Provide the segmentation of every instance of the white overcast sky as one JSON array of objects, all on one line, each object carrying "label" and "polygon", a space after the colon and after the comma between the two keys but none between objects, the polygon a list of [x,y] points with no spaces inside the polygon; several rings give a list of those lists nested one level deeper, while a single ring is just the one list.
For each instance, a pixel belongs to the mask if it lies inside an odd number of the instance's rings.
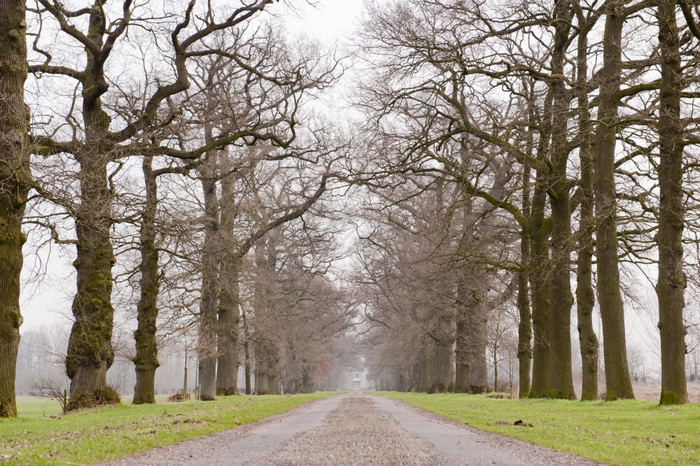
[{"label": "white overcast sky", "polygon": [[[308,36],[315,37],[323,41],[341,40],[351,32],[357,24],[363,5],[363,0],[319,0],[313,7],[306,5],[299,7],[298,14],[299,25]],[[299,0],[295,3],[300,4]]]}]

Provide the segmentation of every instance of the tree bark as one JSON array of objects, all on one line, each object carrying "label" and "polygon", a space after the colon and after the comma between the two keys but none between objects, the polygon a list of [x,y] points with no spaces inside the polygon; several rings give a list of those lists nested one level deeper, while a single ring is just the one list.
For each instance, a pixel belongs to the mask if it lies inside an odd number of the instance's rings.
[{"label": "tree bark", "polygon": [[529,397],[546,397],[549,385],[551,355],[550,294],[550,262],[547,244],[549,233],[549,223],[544,217],[544,210],[546,197],[545,186],[542,174],[538,172],[533,198],[531,220],[531,258],[530,279],[532,299],[533,347],[533,360],[532,385]]},{"label": "tree bark", "polygon": [[27,75],[25,2],[16,0],[5,0],[0,3],[0,98],[0,387],[0,418],[17,416],[15,393],[16,362],[20,337],[19,330],[22,320],[19,301],[20,291],[20,275],[23,263],[22,246],[26,240],[21,228],[28,192],[31,185],[29,131],[29,112],[24,103],[24,85]]},{"label": "tree bark", "polygon": [[245,339],[244,344],[245,370],[245,395],[252,395],[252,382],[251,377],[252,373],[251,368],[252,361],[251,346],[250,331],[249,324],[245,310],[243,308],[241,314]]},{"label": "tree bark", "polygon": [[437,343],[435,350],[435,372],[431,388],[428,390],[432,393],[445,393],[454,389],[453,380],[453,361],[452,340],[448,338],[442,338]]},{"label": "tree bark", "polygon": [[[119,398],[112,388],[107,386],[106,374],[114,359],[114,353],[111,342],[114,314],[111,297],[113,283],[112,268],[115,262],[110,234],[112,224],[111,209],[113,200],[108,178],[108,164],[114,156],[114,146],[108,136],[111,119],[102,107],[101,97],[109,88],[104,76],[103,63],[107,56],[95,56],[91,49],[86,49],[87,59],[83,81],[82,112],[85,135],[85,142],[75,155],[80,166],[80,203],[76,213],[77,258],[74,263],[77,273],[77,292],[72,305],[72,311],[75,318],[70,335],[66,360],[66,372],[71,380],[69,409],[119,402]],[[96,3],[91,10],[87,37],[101,49],[106,30],[105,15],[100,3]]]},{"label": "tree bark", "polygon": [[[525,398],[529,395],[531,388],[531,375],[533,354],[532,349],[532,313],[529,293],[530,289],[529,285],[531,269],[531,236],[530,225],[523,225],[520,232],[520,268],[518,272],[518,280],[517,303],[519,316],[518,331],[519,388],[519,398]],[[521,210],[526,219],[531,217],[531,167],[527,164],[523,164],[522,179]],[[526,142],[526,154],[532,154],[534,146],[534,136],[532,131],[528,131]],[[534,103],[534,96],[531,92],[529,105],[528,120],[532,126],[535,120],[533,107]]]},{"label": "tree bark", "polygon": [[454,391],[460,393],[483,393],[487,388],[487,374],[486,351],[487,342],[486,333],[486,318],[481,289],[475,284],[479,282],[478,274],[473,267],[467,266],[460,275],[462,276],[458,285],[458,309],[456,315],[456,337],[455,346],[456,370]]},{"label": "tree bark", "polygon": [[[222,246],[221,267],[219,278],[220,282],[218,317],[218,358],[217,391],[219,395],[238,395],[238,380],[239,358],[238,344],[240,319],[240,303],[239,276],[242,257],[238,250],[235,239],[235,233],[237,213],[235,190],[236,178],[233,173],[222,177],[221,183],[222,189],[220,222]],[[228,172],[227,152],[222,150],[219,164],[222,172]]]},{"label": "tree bark", "polygon": [[658,170],[660,187],[659,228],[656,238],[659,252],[657,292],[659,311],[659,326],[661,343],[661,404],[685,404],[688,400],[685,374],[686,328],[683,319],[686,278],[683,269],[683,251],[682,238],[684,223],[682,180],[682,163],[683,151],[680,106],[682,83],[678,30],[676,22],[676,0],[659,0],[657,13],[661,64],[661,81],[658,124],[660,157]]},{"label": "tree bark", "polygon": [[256,382],[255,393],[259,395],[272,394],[280,394],[280,387],[278,373],[279,348],[276,343],[272,341],[264,340],[257,343],[255,347],[256,361]]},{"label": "tree bark", "polygon": [[603,67],[600,84],[598,118],[594,159],[594,176],[595,208],[597,221],[596,230],[596,248],[598,279],[598,299],[602,319],[606,384],[606,399],[634,398],[627,360],[623,302],[620,289],[616,219],[616,195],[614,175],[615,169],[616,123],[619,104],[618,92],[620,85],[622,64],[621,57],[622,32],[624,19],[619,2],[608,0],[606,4],[606,20],[603,39]]},{"label": "tree bark", "polygon": [[580,141],[579,152],[581,171],[580,185],[582,196],[580,210],[580,224],[578,236],[577,283],[576,293],[578,328],[582,366],[581,400],[598,400],[598,349],[599,343],[593,327],[593,310],[595,302],[595,294],[592,283],[593,234],[595,227],[595,221],[593,217],[594,202],[593,183],[593,161],[591,147],[592,128],[590,117],[587,86],[588,82],[588,46],[587,35],[590,28],[577,2],[575,6],[579,25],[577,67],[577,83]]},{"label": "tree bark", "polygon": [[[239,359],[238,342],[240,317],[239,296],[239,264],[235,258],[225,258],[222,264],[220,276],[220,286],[218,317],[218,358],[217,393],[223,396],[238,395],[238,377]],[[224,256],[228,255],[227,251]]]},{"label": "tree bark", "polygon": [[202,262],[202,284],[200,308],[199,342],[198,347],[200,394],[201,399],[205,401],[216,400],[217,326],[217,311],[219,288],[219,259],[221,244],[219,229],[218,196],[216,190],[216,151],[211,151],[205,155],[205,160],[200,168],[201,180],[204,200],[205,220],[204,231],[205,235]]},{"label": "tree bark", "polygon": [[156,369],[160,366],[157,357],[158,351],[156,339],[156,323],[158,315],[158,308],[157,301],[160,288],[158,262],[158,251],[156,247],[156,216],[158,203],[156,178],[152,167],[153,157],[144,157],[142,166],[144,175],[146,191],[146,201],[142,217],[140,236],[140,247],[141,257],[140,270],[141,274],[140,285],[140,297],[137,306],[137,314],[138,326],[134,333],[134,337],[136,345],[136,356],[134,360],[136,377],[133,400],[133,404],[155,403],[154,383]]},{"label": "tree bark", "polygon": [[530,391],[531,382],[532,352],[531,342],[532,336],[532,316],[530,306],[528,281],[529,283],[529,234],[524,228],[521,232],[521,238],[520,242],[521,250],[521,268],[518,272],[518,283],[517,302],[519,314],[518,335],[519,384],[519,398],[526,398]]},{"label": "tree bark", "polygon": [[467,345],[469,337],[469,313],[468,304],[465,302],[467,294],[466,289],[466,284],[459,283],[458,288],[458,298],[460,302],[458,308],[456,315],[456,330],[455,353],[456,366],[455,383],[454,391],[457,393],[469,393],[470,389],[470,376],[471,372],[470,363],[468,358]]},{"label": "tree bark", "polygon": [[573,303],[570,275],[571,257],[571,218],[567,169],[569,151],[567,141],[568,110],[571,98],[564,82],[564,63],[571,24],[572,6],[569,0],[556,0],[554,15],[556,19],[554,24],[555,30],[553,52],[551,63],[553,78],[550,85],[553,99],[551,117],[552,117],[551,170],[548,189],[552,221],[551,254],[552,264],[551,289],[555,290],[557,298],[551,301],[551,321],[552,325],[550,374],[547,395],[554,398],[575,399],[571,363],[571,340],[570,336],[571,310]]}]

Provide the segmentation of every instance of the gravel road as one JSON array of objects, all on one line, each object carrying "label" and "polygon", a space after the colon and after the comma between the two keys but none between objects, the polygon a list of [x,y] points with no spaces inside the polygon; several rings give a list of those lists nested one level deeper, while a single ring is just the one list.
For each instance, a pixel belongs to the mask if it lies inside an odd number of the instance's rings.
[{"label": "gravel road", "polygon": [[259,422],[228,431],[152,450],[141,455],[107,464],[114,465],[152,464],[158,465],[417,465],[592,465],[597,463],[585,459],[495,434],[480,431],[395,400],[355,393],[314,402]]}]

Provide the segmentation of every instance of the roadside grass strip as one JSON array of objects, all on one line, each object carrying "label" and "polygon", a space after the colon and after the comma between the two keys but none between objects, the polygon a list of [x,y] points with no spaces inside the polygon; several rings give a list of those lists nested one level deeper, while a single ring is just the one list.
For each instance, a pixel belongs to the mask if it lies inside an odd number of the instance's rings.
[{"label": "roadside grass strip", "polygon": [[478,429],[494,432],[613,465],[674,464],[700,464],[700,403],[679,406],[661,406],[651,401],[574,401],[539,399],[528,399],[518,400],[489,398],[481,395],[372,392],[374,394],[398,399]]},{"label": "roadside grass strip", "polygon": [[158,397],[156,405],[134,405],[126,401],[119,405],[78,411],[63,415],[57,402],[48,399],[23,397],[18,399],[19,418],[0,420],[0,464],[86,464],[122,458],[160,446],[170,445],[184,440],[233,428],[288,410],[315,399],[328,397],[338,394],[331,391],[311,394],[293,395],[235,396],[222,397],[212,402],[191,401],[176,403],[164,402],[166,397]]}]

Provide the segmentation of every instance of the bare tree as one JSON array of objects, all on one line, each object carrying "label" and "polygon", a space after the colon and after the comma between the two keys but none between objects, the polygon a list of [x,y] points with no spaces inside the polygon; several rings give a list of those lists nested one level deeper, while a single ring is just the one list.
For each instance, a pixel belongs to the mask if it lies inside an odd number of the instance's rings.
[{"label": "bare tree", "polygon": [[[79,203],[75,209],[77,257],[76,263],[78,290],[73,303],[74,325],[65,366],[71,379],[71,407],[114,402],[119,400],[106,384],[106,372],[113,362],[114,354],[111,344],[113,321],[112,291],[114,254],[110,236],[113,194],[111,182],[110,164],[124,157],[135,155],[166,155],[193,160],[216,146],[224,145],[256,131],[249,128],[226,134],[184,151],[173,147],[170,139],[155,148],[146,135],[150,129],[167,126],[178,110],[171,108],[160,112],[167,100],[189,88],[188,64],[191,58],[216,45],[209,40],[216,32],[244,25],[274,2],[265,0],[230,6],[224,11],[192,1],[179,12],[166,7],[161,16],[168,30],[169,38],[162,37],[148,25],[158,16],[151,7],[125,0],[117,8],[98,0],[90,7],[73,11],[54,0],[37,0],[36,7],[31,9],[37,34],[33,46],[37,54],[31,59],[30,70],[38,76],[52,76],[73,80],[78,91],[64,119],[64,126],[73,130],[36,131],[34,142],[44,155],[71,154],[79,166],[80,186]],[[114,52],[127,44],[128,32],[142,26],[146,39],[155,41],[172,66],[161,79],[144,83],[137,90],[142,108],[128,120],[113,117],[103,105],[103,99],[111,89],[119,87],[118,78],[110,79],[110,65],[114,60]],[[83,54],[82,66],[71,68],[59,61],[67,52],[55,50],[53,40],[46,37],[46,30],[54,30]]]}]

